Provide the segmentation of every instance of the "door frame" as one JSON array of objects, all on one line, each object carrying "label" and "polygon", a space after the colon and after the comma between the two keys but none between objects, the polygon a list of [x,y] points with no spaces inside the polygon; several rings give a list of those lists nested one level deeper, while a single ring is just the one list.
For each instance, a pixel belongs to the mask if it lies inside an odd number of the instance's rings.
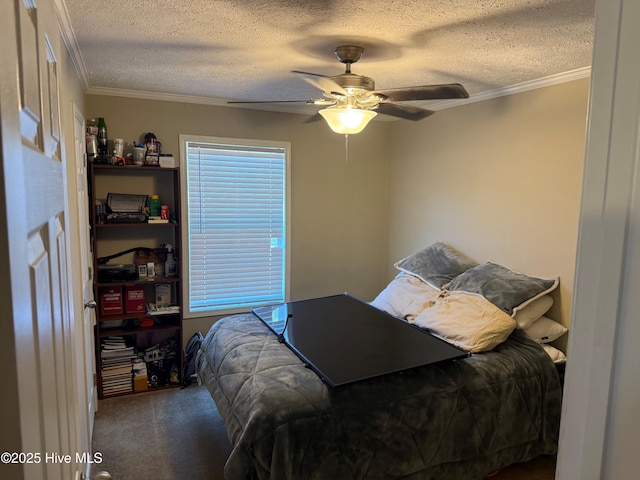
[{"label": "door frame", "polygon": [[640,4],[633,0],[596,0],[596,21],[587,136],[574,292],[556,478],[560,480],[589,480],[635,478],[640,465],[636,444],[640,386],[637,381],[635,348],[640,335],[637,318],[640,307],[640,265],[637,246],[640,242],[640,182],[638,178],[640,141],[640,58],[637,54],[640,34],[635,24],[640,15]]}]

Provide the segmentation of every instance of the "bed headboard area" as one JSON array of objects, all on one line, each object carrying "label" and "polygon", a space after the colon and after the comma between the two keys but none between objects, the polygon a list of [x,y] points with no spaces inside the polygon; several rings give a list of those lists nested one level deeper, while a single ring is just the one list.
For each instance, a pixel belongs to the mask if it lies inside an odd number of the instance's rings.
[{"label": "bed headboard area", "polygon": [[[440,111],[425,122],[395,122],[390,149],[390,210],[389,279],[398,273],[393,263],[434,242],[444,242],[480,263],[490,260],[520,272],[544,278],[560,277],[560,285],[553,293],[554,305],[546,315],[568,327],[570,320],[582,179],[589,78],[565,83]],[[566,334],[556,345],[566,352]]]}]

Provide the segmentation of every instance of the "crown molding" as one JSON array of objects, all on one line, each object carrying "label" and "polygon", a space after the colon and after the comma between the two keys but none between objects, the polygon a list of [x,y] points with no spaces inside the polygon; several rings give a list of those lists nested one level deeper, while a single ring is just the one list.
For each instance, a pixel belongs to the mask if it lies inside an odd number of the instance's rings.
[{"label": "crown molding", "polygon": [[228,106],[226,100],[218,98],[212,97],[188,95],[147,91],[142,90],[126,89],[107,87],[89,87],[85,93],[92,95],[115,96],[130,98],[186,103],[191,103],[207,105],[224,106]]},{"label": "crown molding", "polygon": [[[427,104],[426,108],[433,110],[441,110],[467,104],[524,92],[588,77],[591,75],[591,66],[581,68],[509,86],[473,94],[467,99],[432,101]],[[226,100],[213,97],[186,95],[104,87],[90,87],[85,90],[87,94],[125,97],[152,100],[177,102],[230,107]],[[288,104],[234,104],[231,108],[246,108],[256,110],[263,110],[287,113],[292,113],[312,115],[317,113],[317,108],[306,104],[298,106]],[[398,119],[385,116],[377,116],[374,121],[393,121]]]},{"label": "crown molding", "polygon": [[427,107],[432,110],[441,110],[454,107],[465,104],[488,100],[500,97],[524,92],[589,77],[591,74],[591,67],[585,67],[533,80],[470,95],[469,99],[443,100],[430,102]]},{"label": "crown molding", "polygon": [[270,111],[282,113],[289,113],[309,115],[313,115],[317,113],[317,107],[304,103],[297,105],[289,103],[259,104],[237,104],[229,105],[227,100],[214,97],[198,96],[147,91],[106,87],[91,87],[86,90],[87,94],[95,95],[114,96],[139,99],[174,102],[216,106]]},{"label": "crown molding", "polygon": [[54,0],[54,4],[60,28],[60,33],[64,43],[69,53],[69,55],[78,75],[83,91],[87,91],[89,87],[89,82],[84,61],[80,50],[78,44],[76,36],[71,24],[67,8],[63,0]]}]

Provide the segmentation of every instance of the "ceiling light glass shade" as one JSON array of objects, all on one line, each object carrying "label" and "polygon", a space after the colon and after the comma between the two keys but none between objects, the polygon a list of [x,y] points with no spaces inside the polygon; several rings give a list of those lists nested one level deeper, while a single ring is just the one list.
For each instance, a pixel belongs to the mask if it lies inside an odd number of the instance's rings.
[{"label": "ceiling light glass shade", "polygon": [[341,108],[334,107],[320,110],[319,113],[326,121],[330,128],[335,132],[341,134],[355,134],[360,133],[377,114],[376,111],[350,108]]}]

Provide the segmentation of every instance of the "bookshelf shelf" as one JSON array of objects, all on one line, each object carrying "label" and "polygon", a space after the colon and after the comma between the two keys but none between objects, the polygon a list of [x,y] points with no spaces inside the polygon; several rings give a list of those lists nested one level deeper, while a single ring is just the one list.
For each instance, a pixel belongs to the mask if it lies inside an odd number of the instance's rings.
[{"label": "bookshelf shelf", "polygon": [[94,286],[98,287],[125,286],[152,285],[179,282],[181,278],[175,277],[164,277],[150,280],[135,280],[116,282],[96,282]]},{"label": "bookshelf shelf", "polygon": [[171,331],[175,331],[181,328],[179,325],[156,325],[152,327],[139,327],[141,326],[134,327],[118,328],[120,327],[112,328],[102,328],[99,333],[100,338],[104,338],[112,336],[121,336],[145,334],[152,334],[156,332],[166,330]]}]

